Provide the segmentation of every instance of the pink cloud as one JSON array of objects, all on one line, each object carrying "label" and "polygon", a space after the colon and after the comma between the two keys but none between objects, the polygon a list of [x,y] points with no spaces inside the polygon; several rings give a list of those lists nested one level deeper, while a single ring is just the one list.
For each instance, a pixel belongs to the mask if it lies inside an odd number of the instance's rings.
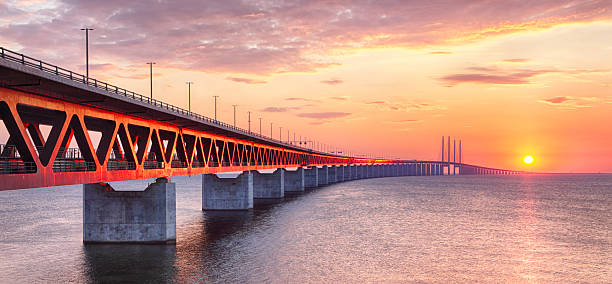
[{"label": "pink cloud", "polygon": [[542,100],[544,101],[553,104],[559,104],[567,101],[570,100],[568,97],[564,96],[560,96],[558,97],[551,98]]},{"label": "pink cloud", "polygon": [[[535,28],[546,28],[569,22],[588,22],[610,18],[612,11],[609,0],[576,1],[572,0],[512,1],[432,1],[278,1],[268,2],[231,0],[183,1],[179,4],[171,1],[118,0],[95,1],[58,0],[53,6],[42,5],[37,9],[24,10],[14,3],[0,3],[0,41],[6,47],[59,64],[71,69],[82,62],[84,34],[79,29],[82,25],[95,28],[90,35],[90,50],[93,61],[118,62],[135,65],[154,60],[163,66],[210,72],[235,72],[253,74],[266,74],[284,72],[308,72],[338,64],[333,59],[333,50],[387,46],[417,47],[432,46],[458,40],[477,40],[488,36],[518,32]],[[444,50],[432,54],[446,54]]]},{"label": "pink cloud", "polygon": [[324,80],[320,82],[326,84],[331,85],[335,85],[343,83],[343,80],[337,79],[332,79],[328,80]]},{"label": "pink cloud", "polygon": [[226,80],[229,80],[235,82],[249,84],[263,84],[267,83],[267,81],[251,79],[247,78],[233,77],[226,77]]},{"label": "pink cloud", "polygon": [[345,117],[351,115],[351,113],[341,112],[317,112],[315,113],[300,113],[296,115],[299,117],[309,118],[316,119],[329,119]]}]

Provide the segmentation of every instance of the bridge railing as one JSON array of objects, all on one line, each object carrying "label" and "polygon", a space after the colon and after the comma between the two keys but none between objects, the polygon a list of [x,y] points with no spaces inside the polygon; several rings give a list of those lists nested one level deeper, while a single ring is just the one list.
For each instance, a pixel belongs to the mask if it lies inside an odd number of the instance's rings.
[{"label": "bridge railing", "polygon": [[312,151],[310,149],[269,137],[226,123],[201,115],[147,96],[144,96],[135,92],[113,85],[61,67],[51,64],[45,62],[5,48],[0,47],[0,58],[14,62],[66,79],[105,91],[111,94],[119,95],[144,103],[179,114],[191,117],[196,120],[214,124],[248,135],[258,137],[265,139],[272,140],[285,145],[295,147],[305,151]]}]

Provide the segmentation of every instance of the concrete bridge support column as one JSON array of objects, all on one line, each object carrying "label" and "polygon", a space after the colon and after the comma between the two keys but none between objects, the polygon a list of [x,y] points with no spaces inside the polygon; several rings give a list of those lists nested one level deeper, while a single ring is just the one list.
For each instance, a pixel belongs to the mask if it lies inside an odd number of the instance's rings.
[{"label": "concrete bridge support column", "polygon": [[327,166],[323,166],[319,168],[318,169],[318,186],[325,185],[327,185],[329,182],[329,167]]},{"label": "concrete bridge support column", "polygon": [[337,167],[337,175],[336,180],[337,182],[341,182],[345,181],[345,176],[346,166],[342,165],[338,166]]},{"label": "concrete bridge support column", "polygon": [[427,164],[426,167],[426,174],[427,176],[431,176],[432,174],[432,170],[431,172],[432,166],[431,164]]},{"label": "concrete bridge support column", "polygon": [[305,176],[303,167],[298,167],[294,170],[290,168],[285,169],[284,176],[284,192],[304,192],[305,186]]},{"label": "concrete bridge support column", "polygon": [[253,198],[254,194],[253,187],[253,174],[248,171],[243,172],[215,174],[206,174],[202,175],[202,210],[247,210],[253,208]]},{"label": "concrete bridge support column", "polygon": [[319,174],[318,168],[315,166],[308,168],[304,169],[304,184],[305,188],[314,188],[318,187],[318,172]]},{"label": "concrete bridge support column", "polygon": [[259,171],[252,171],[253,177],[253,198],[258,199],[275,199],[284,197],[285,182],[285,169],[279,168],[271,172],[265,170]]},{"label": "concrete bridge support column", "polygon": [[165,178],[160,178],[151,184],[143,191],[115,191],[110,185],[101,183],[87,184],[83,185],[83,243],[176,243],[176,195],[175,184],[170,182]]},{"label": "concrete bridge support column", "polygon": [[363,179],[364,166],[362,165],[356,165],[355,168],[355,179]]},{"label": "concrete bridge support column", "polygon": [[353,170],[354,166],[350,165],[346,165],[344,168],[344,175],[343,180],[345,181],[349,181],[353,179],[352,174],[353,174]]},{"label": "concrete bridge support column", "polygon": [[338,169],[337,167],[332,165],[333,166],[328,166],[328,184],[330,184],[338,182],[337,179],[337,175]]},{"label": "concrete bridge support column", "polygon": [[382,176],[387,177],[389,177],[393,176],[392,173],[392,165],[386,164],[382,166]]}]

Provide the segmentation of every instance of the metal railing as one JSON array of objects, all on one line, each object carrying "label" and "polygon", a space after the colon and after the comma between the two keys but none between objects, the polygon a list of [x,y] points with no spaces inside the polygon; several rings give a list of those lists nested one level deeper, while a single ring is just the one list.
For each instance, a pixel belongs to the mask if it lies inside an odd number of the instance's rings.
[{"label": "metal railing", "polygon": [[72,160],[56,159],[53,164],[53,172],[75,172],[92,171],[96,171],[96,166],[95,162],[89,162],[82,160]]},{"label": "metal railing", "polygon": [[[84,75],[25,55],[0,46],[0,58],[27,66],[44,72],[53,75],[92,87],[101,90],[108,92],[110,94],[122,96],[142,103],[146,103],[155,107],[171,111],[175,113],[190,117],[193,119],[208,123],[212,123],[243,134],[257,137],[268,140],[291,147],[297,148],[301,150],[309,152],[314,150],[309,148],[305,148],[297,145],[291,142],[285,142],[234,126],[184,109],[137,93]],[[323,151],[315,151],[315,152],[326,153]],[[334,155],[332,153],[327,154]]]}]

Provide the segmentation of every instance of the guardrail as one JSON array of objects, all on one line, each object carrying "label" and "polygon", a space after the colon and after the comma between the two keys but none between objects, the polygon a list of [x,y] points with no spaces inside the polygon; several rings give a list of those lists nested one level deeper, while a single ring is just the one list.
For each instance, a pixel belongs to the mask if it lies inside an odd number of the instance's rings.
[{"label": "guardrail", "polygon": [[[144,103],[148,104],[155,107],[171,111],[175,113],[191,117],[193,119],[208,123],[212,123],[243,134],[253,136],[272,141],[291,147],[299,148],[304,151],[313,151],[313,149],[305,148],[290,142],[288,143],[231,125],[184,109],[137,93],[96,79],[88,77],[82,74],[51,64],[45,62],[5,48],[0,47],[0,58],[21,64],[44,72],[53,75],[105,91],[111,94],[118,95]],[[323,151],[315,151],[321,153],[326,153],[332,155],[336,154]]]}]

